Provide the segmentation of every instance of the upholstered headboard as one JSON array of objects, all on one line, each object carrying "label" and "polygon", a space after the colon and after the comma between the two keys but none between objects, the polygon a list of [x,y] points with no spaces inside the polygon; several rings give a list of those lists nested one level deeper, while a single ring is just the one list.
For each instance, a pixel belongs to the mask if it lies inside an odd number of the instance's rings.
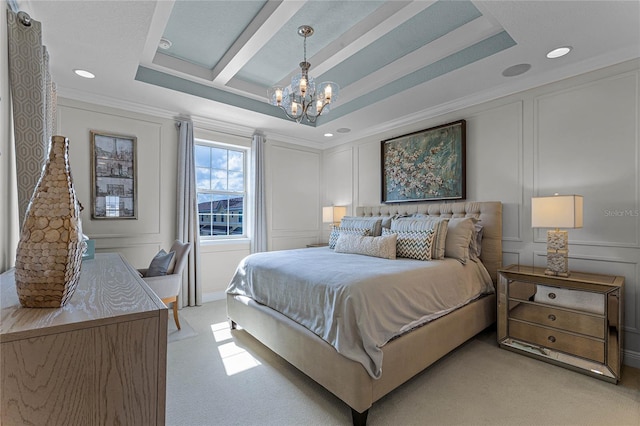
[{"label": "upholstered headboard", "polygon": [[502,267],[502,202],[488,202],[461,202],[439,203],[415,203],[397,204],[357,207],[356,216],[368,217],[377,216],[411,215],[417,213],[440,217],[476,217],[483,226],[482,248],[480,257],[495,283],[497,282],[497,270]]}]

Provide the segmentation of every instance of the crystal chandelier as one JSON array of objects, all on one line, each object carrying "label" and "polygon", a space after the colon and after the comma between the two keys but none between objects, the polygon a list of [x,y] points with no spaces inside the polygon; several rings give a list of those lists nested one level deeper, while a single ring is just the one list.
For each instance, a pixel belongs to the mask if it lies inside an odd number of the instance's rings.
[{"label": "crystal chandelier", "polygon": [[315,123],[317,119],[321,114],[328,113],[330,108],[330,104],[338,99],[339,86],[333,82],[323,82],[317,88],[313,77],[309,77],[308,72],[311,65],[307,60],[306,55],[306,39],[314,33],[314,29],[310,26],[304,25],[299,27],[297,33],[304,38],[304,60],[300,64],[301,72],[293,76],[291,80],[291,84],[287,87],[275,86],[268,90],[268,102],[272,105],[280,107],[285,113],[289,119],[293,120],[299,123],[304,119],[311,123]]}]

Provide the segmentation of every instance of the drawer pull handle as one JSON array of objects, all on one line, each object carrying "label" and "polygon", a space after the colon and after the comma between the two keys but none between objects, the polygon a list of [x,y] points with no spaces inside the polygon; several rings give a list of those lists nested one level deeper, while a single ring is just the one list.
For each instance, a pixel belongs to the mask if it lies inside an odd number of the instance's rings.
[{"label": "drawer pull handle", "polygon": [[550,299],[554,299],[556,298],[556,294],[554,293],[549,293],[548,296]]},{"label": "drawer pull handle", "polygon": [[552,314],[550,314],[549,316],[548,314],[548,318],[550,321],[554,321],[556,320],[556,316]]},{"label": "drawer pull handle", "polygon": [[555,343],[556,339],[554,336],[549,336],[548,339],[548,341],[552,342],[550,343]]}]

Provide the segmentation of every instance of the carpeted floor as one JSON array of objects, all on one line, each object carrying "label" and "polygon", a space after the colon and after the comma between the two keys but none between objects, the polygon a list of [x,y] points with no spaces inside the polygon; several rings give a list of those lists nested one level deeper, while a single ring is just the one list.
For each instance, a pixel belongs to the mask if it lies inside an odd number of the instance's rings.
[{"label": "carpeted floor", "polygon": [[178,330],[171,311],[170,311],[168,323],[168,343],[170,343],[186,339],[192,337],[197,336],[197,332],[193,328],[188,322],[188,321],[179,314],[179,320],[182,329]]},{"label": "carpeted floor", "polygon": [[[495,342],[495,333],[488,331],[468,342],[376,403],[369,411],[368,425],[595,425],[640,426],[640,370],[629,368],[623,369],[623,380],[617,386],[571,371],[500,349]],[[226,320],[225,301],[216,301],[200,307],[181,309],[180,316],[197,334],[168,345],[167,404],[167,425],[351,425],[350,408],[243,331],[230,332]]]}]

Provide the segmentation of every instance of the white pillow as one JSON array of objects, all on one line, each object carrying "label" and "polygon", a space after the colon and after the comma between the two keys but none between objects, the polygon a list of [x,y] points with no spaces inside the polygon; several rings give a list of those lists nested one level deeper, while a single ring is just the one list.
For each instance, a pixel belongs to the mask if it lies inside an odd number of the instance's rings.
[{"label": "white pillow", "polygon": [[349,228],[337,227],[333,226],[329,239],[329,248],[333,250],[338,239],[341,234],[353,234],[362,236],[369,235],[370,230],[365,228]]},{"label": "white pillow", "polygon": [[454,258],[465,264],[470,258],[469,249],[471,241],[475,228],[475,223],[477,219],[469,217],[470,218],[453,218],[449,220],[445,246],[445,257]]},{"label": "white pillow", "polygon": [[335,248],[335,252],[340,253],[347,253],[358,254],[389,259],[396,259],[396,246],[397,238],[395,234],[387,236],[371,237],[373,236],[362,236],[347,234],[341,234],[336,243]]}]

